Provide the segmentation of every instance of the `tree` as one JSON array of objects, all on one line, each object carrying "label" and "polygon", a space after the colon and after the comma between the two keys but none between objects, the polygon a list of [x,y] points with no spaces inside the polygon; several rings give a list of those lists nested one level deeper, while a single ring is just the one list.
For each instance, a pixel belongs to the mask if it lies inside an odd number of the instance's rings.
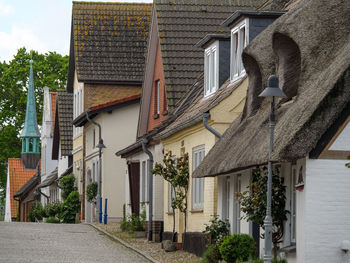
[{"label": "tree", "polygon": [[[30,53],[24,48],[20,48],[15,56],[9,63],[5,62],[0,63],[0,199],[5,197],[7,169],[7,158],[13,158],[20,157],[21,149],[21,142],[19,136],[24,123],[29,73],[29,67]],[[43,87],[48,86],[52,92],[58,89],[65,89],[66,87],[68,68],[68,56],[63,56],[54,52],[50,52],[43,54],[33,51],[32,53],[35,91],[38,123],[41,124],[42,114]]]},{"label": "tree", "polygon": [[[258,169],[254,171],[252,183],[247,188],[249,190],[242,193],[237,193],[241,207],[241,209],[245,214],[243,218],[258,224],[264,229],[264,220],[266,216],[267,188],[267,168],[263,166],[262,170]],[[287,220],[287,213],[290,213],[285,208],[286,197],[285,195],[286,187],[283,183],[283,178],[279,177],[280,172],[280,168],[276,167],[272,175],[272,200],[271,204],[272,210],[273,231],[272,236],[272,241],[274,245],[274,252],[277,252],[278,243],[280,243],[282,239],[284,230],[284,221]]]},{"label": "tree", "polygon": [[173,215],[173,233],[175,233],[175,209],[179,209],[180,212],[184,213],[185,217],[185,227],[184,232],[186,232],[187,222],[187,199],[189,180],[189,164],[188,153],[186,153],[182,156],[178,158],[175,158],[170,151],[164,155],[163,164],[156,163],[155,167],[152,171],[153,174],[162,176],[164,180],[170,183],[174,195],[175,196],[171,195],[171,206],[174,212]]}]

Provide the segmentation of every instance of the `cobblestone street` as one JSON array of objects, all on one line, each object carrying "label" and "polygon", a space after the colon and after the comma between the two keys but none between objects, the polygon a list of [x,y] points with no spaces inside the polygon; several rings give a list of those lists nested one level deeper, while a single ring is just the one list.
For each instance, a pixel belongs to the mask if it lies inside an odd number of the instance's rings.
[{"label": "cobblestone street", "polygon": [[6,262],[10,263],[21,262],[21,263],[28,262],[101,262],[148,262],[142,257],[118,243],[114,242],[104,235],[87,225],[80,224],[76,225],[33,223],[8,223],[0,222],[0,262]]}]

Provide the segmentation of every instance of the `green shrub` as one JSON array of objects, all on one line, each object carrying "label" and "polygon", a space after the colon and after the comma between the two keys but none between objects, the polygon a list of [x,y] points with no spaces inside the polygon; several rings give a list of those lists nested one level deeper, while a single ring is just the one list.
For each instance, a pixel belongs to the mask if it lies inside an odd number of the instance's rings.
[{"label": "green shrub", "polygon": [[62,219],[63,223],[75,223],[75,219],[76,215],[80,210],[80,206],[79,193],[76,191],[72,191],[68,196],[64,202],[63,201],[60,217]]},{"label": "green shrub", "polygon": [[39,202],[35,202],[31,208],[29,209],[27,217],[31,222],[39,221],[42,220],[42,219],[45,214],[44,210],[41,203]]},{"label": "green shrub", "polygon": [[288,260],[284,259],[277,258],[276,257],[272,259],[272,263],[287,263],[287,261]]},{"label": "green shrub", "polygon": [[97,193],[98,189],[98,185],[97,182],[93,182],[88,185],[87,186],[86,195],[87,193],[87,201],[91,203],[92,202],[95,200],[96,200]]},{"label": "green shrub", "polygon": [[207,250],[204,253],[202,257],[203,257],[202,261],[200,262],[205,263],[216,263],[220,260],[222,259],[220,253],[218,244],[213,244],[209,246],[208,246]]},{"label": "green shrub", "polygon": [[59,188],[61,188],[61,195],[63,199],[63,200],[67,200],[66,199],[72,191],[76,191],[78,189],[74,186],[75,180],[75,178],[73,174],[69,174],[71,175],[64,176],[61,180],[60,178],[58,185],[59,183]]},{"label": "green shrub", "polygon": [[62,203],[58,202],[53,202],[55,203],[49,203],[46,205],[44,210],[45,210],[46,217],[50,217],[53,218],[59,216],[60,212],[61,214]]},{"label": "green shrub", "polygon": [[128,230],[129,228],[129,222],[127,221],[126,212],[126,206],[127,205],[123,204],[123,216],[121,224],[121,229],[123,232]]},{"label": "green shrub", "polygon": [[50,217],[46,219],[46,223],[60,223],[60,220],[58,218],[52,217]]},{"label": "green shrub", "polygon": [[139,216],[135,215],[134,214],[129,217],[128,228],[129,230],[133,232],[136,231],[145,231],[145,226],[144,228],[146,217],[146,212],[144,209]]},{"label": "green shrub", "polygon": [[245,261],[254,256],[255,250],[255,243],[252,237],[246,234],[236,234],[225,237],[222,242],[219,249],[222,257],[226,262],[230,263],[234,263],[238,260]]},{"label": "green shrub", "polygon": [[214,215],[213,215],[211,220],[210,218],[210,225],[206,225],[206,227],[203,233],[207,233],[210,234],[212,244],[216,243],[220,244],[223,238],[229,235],[230,233],[230,224],[228,220],[229,219],[221,220],[218,217],[218,215]]}]

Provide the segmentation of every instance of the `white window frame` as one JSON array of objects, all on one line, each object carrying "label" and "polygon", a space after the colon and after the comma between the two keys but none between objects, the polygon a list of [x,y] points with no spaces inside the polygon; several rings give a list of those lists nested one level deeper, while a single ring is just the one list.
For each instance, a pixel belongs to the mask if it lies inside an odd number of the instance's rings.
[{"label": "white window frame", "polygon": [[[239,79],[244,76],[246,72],[243,65],[242,60],[242,53],[244,48],[248,45],[249,41],[249,20],[250,19],[246,18],[234,27],[231,31],[231,59],[230,68],[230,78],[232,82],[233,82]],[[241,34],[243,29],[245,30],[244,39],[242,45],[242,36]],[[235,35],[237,35],[237,41],[235,41]]]},{"label": "white window frame", "polygon": [[205,49],[204,58],[204,75],[205,73],[204,89],[205,97],[207,97],[213,94],[218,90],[219,82],[219,41],[215,41],[212,45]]},{"label": "white window frame", "polygon": [[295,186],[297,183],[299,174],[299,170],[297,166],[298,165],[292,165],[290,181],[291,186],[290,193],[290,239],[291,243],[296,243],[296,195],[296,191]]},{"label": "white window frame", "polygon": [[[204,190],[205,178],[192,178],[192,210],[203,210],[204,206]],[[197,168],[204,158],[205,154],[205,145],[201,145],[194,148],[193,147],[192,154],[192,171],[193,171]]]}]

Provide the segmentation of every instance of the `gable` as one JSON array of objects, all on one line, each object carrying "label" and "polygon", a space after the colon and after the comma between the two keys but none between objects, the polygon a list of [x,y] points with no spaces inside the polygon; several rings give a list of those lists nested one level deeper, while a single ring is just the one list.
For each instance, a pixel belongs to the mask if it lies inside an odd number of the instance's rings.
[{"label": "gable", "polygon": [[78,81],[87,82],[126,82],[141,83],[142,79],[145,62],[145,54],[146,50],[152,4],[128,3],[108,3],[86,2],[73,2],[72,21],[72,34],[70,55],[74,54],[74,66],[70,64],[69,72],[70,76],[68,86],[72,85],[71,80],[74,68],[77,70]]}]

